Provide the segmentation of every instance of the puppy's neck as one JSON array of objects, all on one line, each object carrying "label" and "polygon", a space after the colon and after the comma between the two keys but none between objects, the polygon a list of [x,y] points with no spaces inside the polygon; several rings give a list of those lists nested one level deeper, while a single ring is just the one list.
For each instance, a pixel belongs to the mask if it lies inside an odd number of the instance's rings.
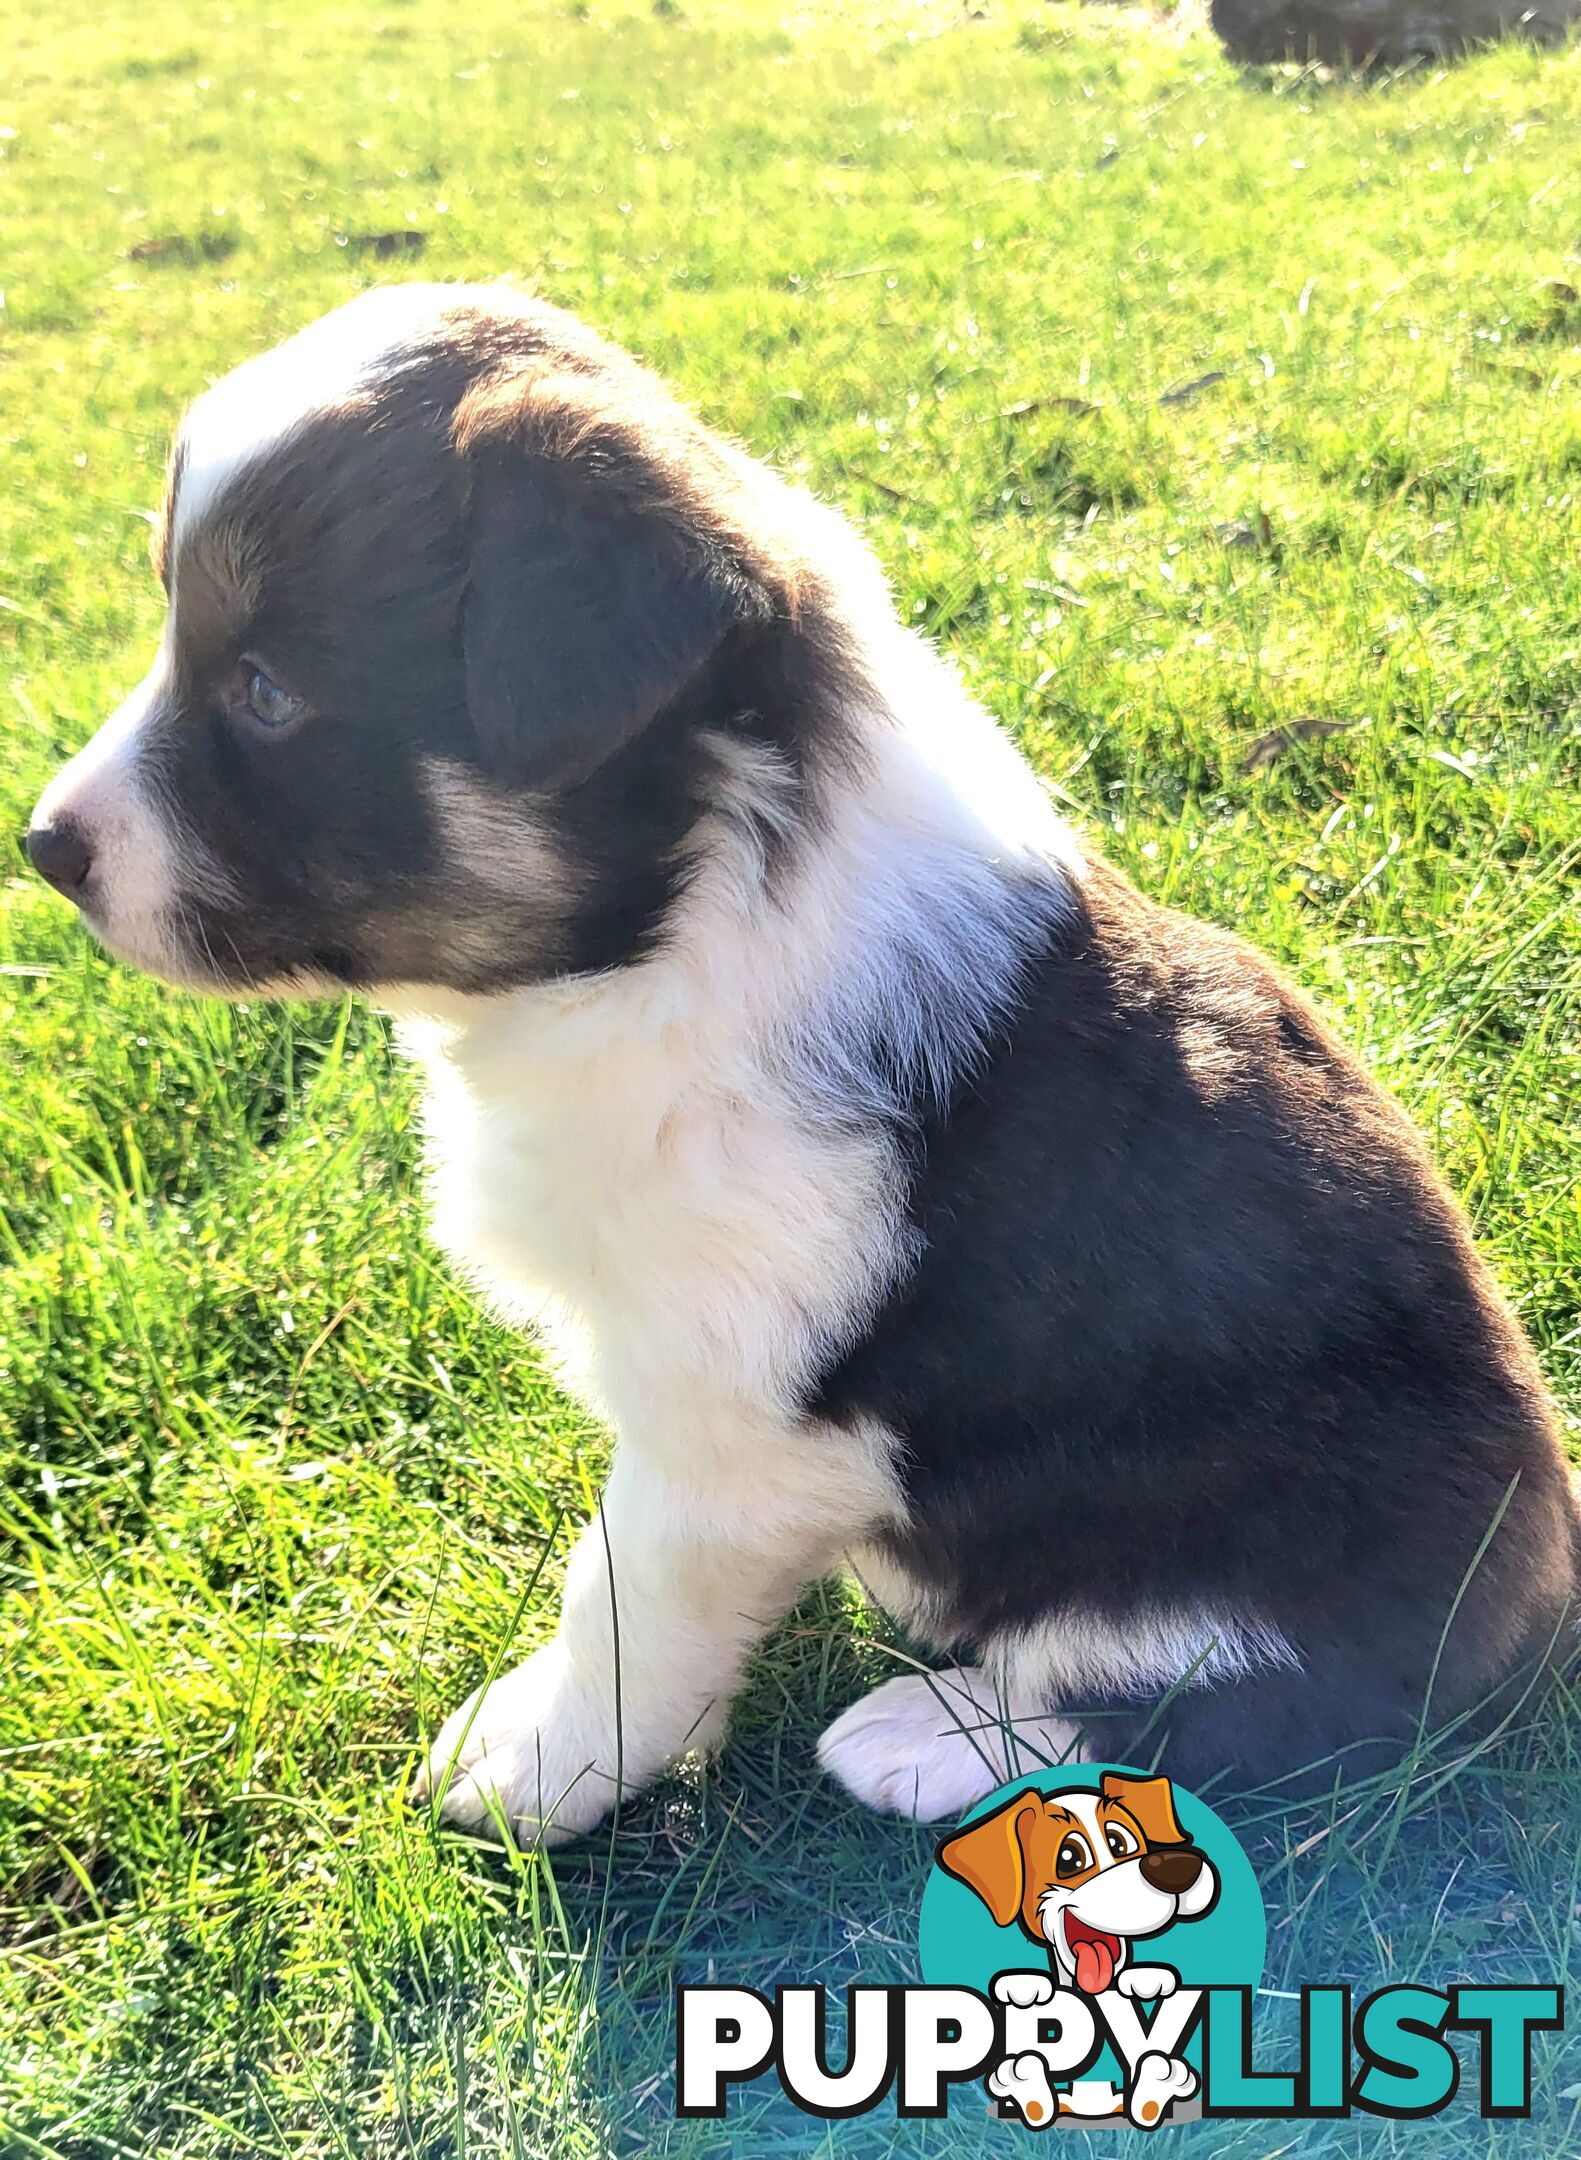
[{"label": "puppy's neck", "polygon": [[727,1404],[732,1430],[748,1402],[786,1418],[806,1378],[854,1334],[916,1254],[906,1210],[908,1149],[1007,1028],[1028,971],[1072,904],[1079,864],[1033,775],[927,651],[901,638],[884,699],[855,716],[860,755],[810,816],[766,750],[733,737],[718,748],[719,782],[697,837],[697,865],[656,948],[634,965],[479,999],[407,1000],[404,1045],[423,1064],[434,1226],[441,1243],[508,1316],[544,1319],[569,1381],[628,1431],[651,1424],[659,1399]]},{"label": "puppy's neck", "polygon": [[850,750],[808,803],[774,748],[723,729],[708,737],[718,781],[691,841],[696,866],[654,949],[630,965],[480,996],[410,987],[385,993],[408,1050],[487,1100],[529,1102],[538,1081],[561,1091],[574,1068],[625,1058],[665,1070],[679,1089],[728,1089],[747,1065],[788,1079],[805,1114],[833,1119],[914,1115],[943,1105],[1013,1004],[1029,958],[1071,903],[1084,866],[1073,839],[1025,762],[928,647],[896,627],[870,656],[879,694],[845,719]]}]

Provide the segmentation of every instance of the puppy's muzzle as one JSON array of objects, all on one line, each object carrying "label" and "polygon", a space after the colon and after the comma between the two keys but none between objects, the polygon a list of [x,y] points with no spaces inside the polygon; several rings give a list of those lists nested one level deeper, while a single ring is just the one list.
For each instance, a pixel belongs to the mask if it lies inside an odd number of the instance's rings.
[{"label": "puppy's muzzle", "polygon": [[1144,1880],[1152,1887],[1173,1897],[1183,1895],[1197,1881],[1203,1866],[1203,1856],[1192,1848],[1183,1847],[1175,1849],[1155,1849],[1144,1854],[1138,1864]]}]

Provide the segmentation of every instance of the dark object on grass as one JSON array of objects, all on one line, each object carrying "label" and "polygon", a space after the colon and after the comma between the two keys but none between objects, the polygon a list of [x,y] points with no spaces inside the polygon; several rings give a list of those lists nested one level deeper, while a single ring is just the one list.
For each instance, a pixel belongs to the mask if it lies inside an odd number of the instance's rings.
[{"label": "dark object on grass", "polygon": [[170,261],[191,266],[224,260],[236,249],[237,239],[233,233],[223,230],[205,230],[194,233],[172,233],[148,237],[132,245],[127,251],[128,259],[135,262]]},{"label": "dark object on grass", "polygon": [[1356,722],[1318,716],[1307,716],[1279,726],[1258,737],[1249,747],[1240,761],[1238,769],[1243,776],[1270,767],[1286,749],[1302,741],[1318,739],[1349,730]]},{"label": "dark object on grass", "polygon": [[352,252],[370,254],[382,261],[402,254],[419,252],[426,246],[427,234],[418,229],[406,228],[379,232],[336,234],[336,244]]},{"label": "dark object on grass", "polygon": [[1546,44],[1562,38],[1581,16],[1581,0],[1538,0],[1528,7],[1523,0],[1212,0],[1211,17],[1214,28],[1232,57],[1254,63],[1313,60],[1333,65],[1400,64],[1416,58],[1443,58],[1511,34]]},{"label": "dark object on grass", "polygon": [[1226,379],[1223,371],[1213,370],[1201,375],[1179,381],[1160,394],[1158,402],[1162,405],[1172,405],[1188,403],[1207,390],[1216,386]]}]

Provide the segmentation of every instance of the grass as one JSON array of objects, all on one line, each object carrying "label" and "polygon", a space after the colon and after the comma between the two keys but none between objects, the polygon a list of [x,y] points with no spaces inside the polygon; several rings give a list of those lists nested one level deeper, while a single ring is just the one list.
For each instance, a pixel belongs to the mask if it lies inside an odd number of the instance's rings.
[{"label": "grass", "polygon": [[[12,15],[0,112],[6,292],[0,319],[0,797],[16,830],[44,778],[140,673],[159,615],[145,548],[170,423],[204,380],[377,277],[520,271],[640,349],[720,422],[864,521],[910,615],[942,637],[1091,837],[1153,893],[1247,930],[1305,983],[1431,1134],[1569,1410],[1581,1404],[1580,932],[1581,682],[1581,55],[1510,52],[1375,85],[1238,74],[1178,23],[1073,6],[545,6],[538,0],[302,0],[291,11],[69,0]],[[678,2125],[668,2112],[673,1980],[910,1977],[927,1836],[862,1817],[815,1775],[815,1730],[890,1654],[838,1589],[814,1593],[761,1662],[723,1761],[630,1809],[617,1834],[543,1864],[441,1838],[401,1804],[418,1742],[516,1627],[524,1646],[550,1629],[560,1557],[597,1491],[604,1441],[435,1260],[412,1181],[412,1090],[368,1012],[205,1007],[111,968],[19,865],[0,893],[0,2153],[61,2156],[676,2155],[1006,2151],[967,2099],[948,2125],[812,2124],[756,2090],[725,2125]],[[1481,1761],[1308,1812],[1246,1814],[1273,1920],[1269,1982],[1572,1976],[1581,1921],[1581,1758],[1571,1683]],[[1578,2049],[1543,2047],[1532,2123],[1218,2125],[1176,2134],[1185,2154],[1569,2155],[1581,2140]]]}]

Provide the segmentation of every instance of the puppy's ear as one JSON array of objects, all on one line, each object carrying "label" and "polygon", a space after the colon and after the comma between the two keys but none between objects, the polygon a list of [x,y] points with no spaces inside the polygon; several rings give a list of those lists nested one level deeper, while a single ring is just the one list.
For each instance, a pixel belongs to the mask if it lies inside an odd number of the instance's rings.
[{"label": "puppy's ear", "polygon": [[1171,1782],[1167,1776],[1136,1778],[1120,1773],[1106,1772],[1100,1777],[1101,1796],[1117,1801],[1126,1807],[1142,1830],[1149,1845],[1184,1845],[1188,1840],[1175,1812]]},{"label": "puppy's ear", "polygon": [[463,607],[463,652],[468,705],[485,757],[519,784],[547,791],[575,786],[629,742],[694,678],[745,609],[725,574],[691,554],[671,523],[600,485],[597,469],[492,444],[478,455],[472,474],[469,573]]},{"label": "puppy's ear", "polygon": [[969,1887],[982,1900],[999,1926],[1009,1926],[1021,1909],[1026,1887],[1026,1861],[1020,1833],[1022,1824],[1035,1818],[1041,1803],[1035,1791],[1014,1795],[999,1809],[941,1842],[937,1850],[938,1864]]}]

